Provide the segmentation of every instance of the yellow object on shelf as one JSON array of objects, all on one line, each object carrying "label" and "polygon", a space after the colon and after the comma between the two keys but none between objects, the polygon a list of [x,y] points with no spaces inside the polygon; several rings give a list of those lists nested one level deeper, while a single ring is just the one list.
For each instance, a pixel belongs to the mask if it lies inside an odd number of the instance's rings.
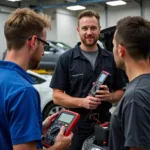
[{"label": "yellow object on shelf", "polygon": [[42,69],[39,69],[35,70],[30,70],[39,74],[53,74],[54,70],[48,70]]}]

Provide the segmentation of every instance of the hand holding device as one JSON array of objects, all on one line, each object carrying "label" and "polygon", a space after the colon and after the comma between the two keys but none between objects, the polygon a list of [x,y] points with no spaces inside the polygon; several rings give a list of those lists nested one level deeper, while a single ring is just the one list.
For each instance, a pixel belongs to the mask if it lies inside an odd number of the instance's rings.
[{"label": "hand holding device", "polygon": [[89,95],[91,95],[95,97],[97,89],[98,90],[99,90],[101,85],[104,84],[104,83],[110,74],[108,72],[104,71],[101,72],[101,73],[94,84],[89,93]]},{"label": "hand holding device", "polygon": [[65,131],[64,135],[67,136],[69,135],[73,128],[77,123],[80,117],[80,115],[79,114],[72,111],[66,110],[62,110],[58,115],[55,120],[52,124],[50,128],[49,128],[47,132],[43,137],[42,142],[44,147],[48,147],[54,144],[54,141],[59,132],[61,127],[63,126],[65,127]]},{"label": "hand holding device", "polygon": [[60,131],[56,137],[55,140],[55,142],[57,145],[58,143],[61,150],[65,150],[69,148],[68,147],[70,146],[73,136],[73,133],[72,132],[67,136],[64,135],[65,131],[65,127],[63,125],[60,129]]},{"label": "hand holding device", "polygon": [[53,114],[52,115],[47,117],[43,122],[42,124],[43,132],[43,136],[45,134],[53,122],[57,116],[58,116],[59,112],[57,112]]},{"label": "hand holding device", "polygon": [[82,107],[88,109],[92,110],[96,109],[99,104],[101,104],[101,103],[100,99],[89,95],[90,96],[88,96],[84,98],[83,99],[82,103]]}]

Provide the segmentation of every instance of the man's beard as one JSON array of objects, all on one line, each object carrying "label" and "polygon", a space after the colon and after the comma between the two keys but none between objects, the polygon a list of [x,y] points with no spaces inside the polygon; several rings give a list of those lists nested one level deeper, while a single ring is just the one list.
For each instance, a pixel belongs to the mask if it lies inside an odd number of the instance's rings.
[{"label": "man's beard", "polygon": [[40,61],[38,60],[33,59],[31,60],[30,60],[28,68],[31,69],[38,69]]},{"label": "man's beard", "polygon": [[86,46],[91,46],[91,47],[95,45],[97,42],[98,38],[94,38],[92,39],[93,41],[92,42],[88,42],[87,39],[83,38],[81,38],[82,43]]}]

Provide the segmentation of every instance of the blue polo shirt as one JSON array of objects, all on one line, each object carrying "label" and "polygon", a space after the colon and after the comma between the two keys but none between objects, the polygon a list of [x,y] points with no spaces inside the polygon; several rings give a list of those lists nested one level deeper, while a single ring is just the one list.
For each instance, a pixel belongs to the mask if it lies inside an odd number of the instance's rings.
[{"label": "blue polo shirt", "polygon": [[30,76],[21,67],[14,63],[6,61],[0,61],[0,150],[11,150],[13,149],[13,145],[21,144],[33,141],[37,142],[37,148],[42,148],[41,142],[42,126],[42,117],[40,105],[40,97],[38,93],[34,87],[32,86],[33,82]]}]

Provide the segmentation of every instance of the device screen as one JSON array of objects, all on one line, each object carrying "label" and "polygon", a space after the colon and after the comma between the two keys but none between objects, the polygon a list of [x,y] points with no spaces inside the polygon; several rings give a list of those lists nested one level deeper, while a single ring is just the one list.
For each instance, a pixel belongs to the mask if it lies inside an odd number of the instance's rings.
[{"label": "device screen", "polygon": [[99,80],[101,82],[103,82],[104,78],[105,80],[106,74],[101,74]]},{"label": "device screen", "polygon": [[64,122],[69,123],[73,120],[74,116],[73,115],[65,114],[67,113],[62,113],[58,119],[60,121]]}]

